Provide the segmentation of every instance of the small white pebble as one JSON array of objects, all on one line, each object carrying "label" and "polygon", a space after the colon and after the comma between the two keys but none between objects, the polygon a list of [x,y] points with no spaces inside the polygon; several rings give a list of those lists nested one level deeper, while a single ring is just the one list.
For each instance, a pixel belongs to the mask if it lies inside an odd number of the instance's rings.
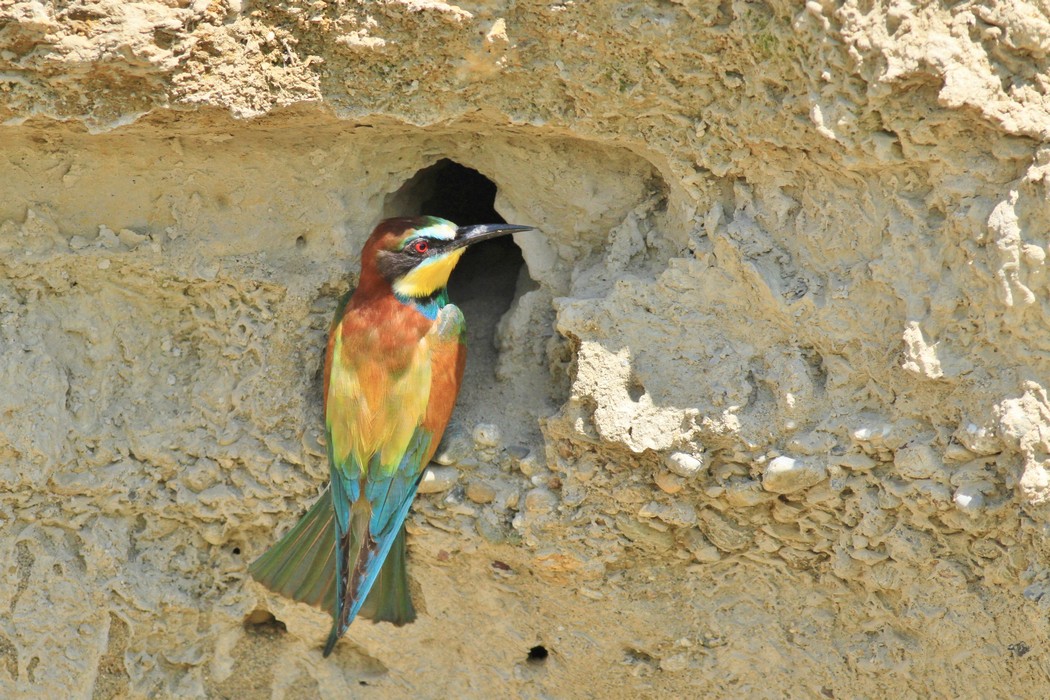
[{"label": "small white pebble", "polygon": [[418,489],[418,493],[424,494],[433,493],[439,493],[447,490],[453,487],[457,482],[459,473],[454,467],[429,466],[425,472]]},{"label": "small white pebble", "polygon": [[474,429],[472,435],[475,444],[479,447],[486,447],[490,448],[499,446],[501,441],[501,432],[498,426],[494,424],[484,423],[479,423]]},{"label": "small white pebble", "polygon": [[690,478],[695,476],[703,467],[703,462],[702,457],[683,452],[673,452],[665,457],[664,463],[668,470],[675,474],[684,478]]},{"label": "small white pebble", "polygon": [[980,512],[984,508],[985,502],[985,498],[983,494],[975,485],[967,484],[958,488],[954,495],[953,500],[958,509],[968,514],[974,515]]},{"label": "small white pebble", "polygon": [[474,454],[474,445],[469,435],[460,428],[456,427],[447,431],[432,461],[442,466],[459,465],[473,458]]},{"label": "small white pebble", "polygon": [[786,456],[781,456],[771,460],[764,470],[762,480],[762,487],[767,491],[784,494],[796,492],[814,485],[827,478],[826,468],[823,463],[813,460],[796,459]]}]

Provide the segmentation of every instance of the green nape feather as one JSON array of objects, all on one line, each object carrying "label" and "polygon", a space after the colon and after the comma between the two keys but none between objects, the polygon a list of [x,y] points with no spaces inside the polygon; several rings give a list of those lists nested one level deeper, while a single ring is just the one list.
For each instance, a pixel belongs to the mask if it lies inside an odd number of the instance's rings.
[{"label": "green nape feather", "polygon": [[[326,490],[302,519],[272,547],[250,565],[249,572],[257,581],[276,593],[321,608],[334,616],[336,612],[335,595],[335,526],[330,491]],[[406,571],[406,556],[405,531],[403,525],[359,614],[376,622],[387,621],[399,626],[414,621],[416,614],[410,595]]]}]

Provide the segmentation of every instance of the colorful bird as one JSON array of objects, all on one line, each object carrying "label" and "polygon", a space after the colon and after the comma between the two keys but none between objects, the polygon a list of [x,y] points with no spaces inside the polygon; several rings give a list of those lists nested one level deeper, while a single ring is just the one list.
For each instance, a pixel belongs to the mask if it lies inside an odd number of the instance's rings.
[{"label": "colorful bird", "polygon": [[464,319],[460,309],[449,303],[446,288],[450,274],[469,245],[532,227],[500,224],[459,227],[438,217],[391,218],[380,223],[362,248],[359,286],[342,301],[330,328],[324,373],[324,406],[331,485],[305,515],[280,541],[249,566],[250,575],[276,593],[329,610],[335,620],[323,653],[327,657],[356,615],[401,625],[416,619],[407,582],[404,521],[425,469],[444,433],[459,391],[465,362]]}]

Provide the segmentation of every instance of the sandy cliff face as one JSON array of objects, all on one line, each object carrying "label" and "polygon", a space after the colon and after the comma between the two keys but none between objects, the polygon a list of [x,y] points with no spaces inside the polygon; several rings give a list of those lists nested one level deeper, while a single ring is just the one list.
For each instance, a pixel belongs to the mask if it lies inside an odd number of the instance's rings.
[{"label": "sandy cliff face", "polygon": [[[0,611],[0,695],[7,697],[716,697],[1045,696],[1049,694],[1050,282],[1046,269],[1050,207],[1049,7],[1043,1],[912,6],[906,3],[598,2],[542,3],[135,1],[0,4]],[[358,622],[328,661],[318,653],[330,621],[322,612],[272,596],[246,578],[246,565],[297,519],[325,484],[319,374],[327,324],[339,295],[354,283],[359,245],[381,217],[443,207],[539,227],[463,266],[453,284],[471,325],[471,369],[438,468],[409,518],[411,562],[420,620],[404,628]]]}]

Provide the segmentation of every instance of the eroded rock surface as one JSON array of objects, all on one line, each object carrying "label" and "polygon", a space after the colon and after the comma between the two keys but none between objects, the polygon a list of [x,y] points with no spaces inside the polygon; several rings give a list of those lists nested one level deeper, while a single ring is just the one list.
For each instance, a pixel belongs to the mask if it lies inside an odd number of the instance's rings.
[{"label": "eroded rock surface", "polygon": [[[59,4],[25,0],[0,5],[0,646],[2,697],[750,697],[1047,697],[1050,492],[1050,278],[1047,274],[1050,7],[1032,3],[660,3],[220,2],[102,0]],[[328,661],[318,653],[330,621],[324,613],[271,595],[247,579],[246,566],[302,514],[326,480],[320,409],[320,368],[327,325],[338,298],[354,281],[359,246],[378,219],[429,204],[446,160],[478,171],[495,185],[494,211],[542,233],[516,236],[518,252],[461,270],[461,300],[472,330],[469,376],[435,474],[410,516],[410,556],[420,620],[403,628],[357,622]]]}]

